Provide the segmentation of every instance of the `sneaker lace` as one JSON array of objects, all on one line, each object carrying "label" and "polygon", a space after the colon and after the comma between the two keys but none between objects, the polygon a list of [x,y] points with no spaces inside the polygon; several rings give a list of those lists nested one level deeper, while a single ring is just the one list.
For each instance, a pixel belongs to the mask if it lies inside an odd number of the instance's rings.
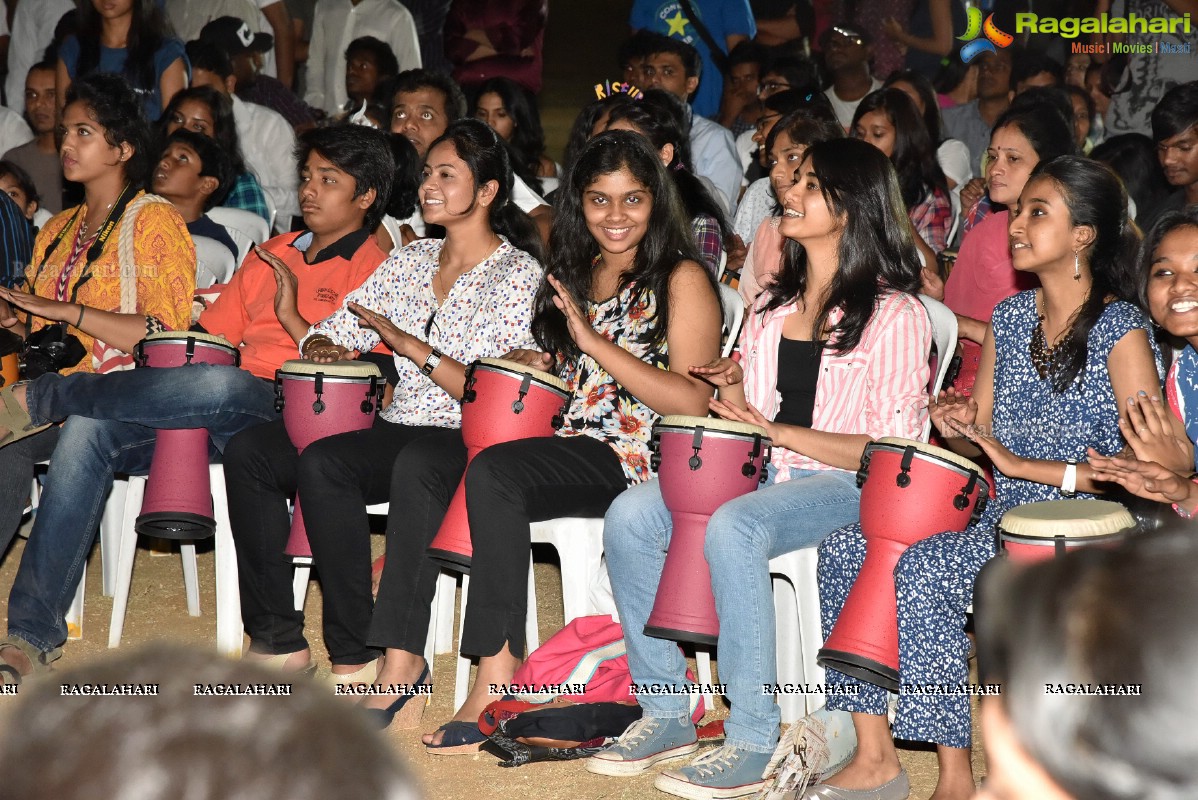
[{"label": "sneaker lace", "polygon": [[701,777],[711,777],[719,773],[735,769],[741,757],[737,749],[724,745],[692,761],[691,765]]},{"label": "sneaker lace", "polygon": [[655,733],[658,725],[658,720],[650,717],[644,717],[631,724],[620,738],[619,743],[622,746],[631,749],[636,747],[641,741]]}]

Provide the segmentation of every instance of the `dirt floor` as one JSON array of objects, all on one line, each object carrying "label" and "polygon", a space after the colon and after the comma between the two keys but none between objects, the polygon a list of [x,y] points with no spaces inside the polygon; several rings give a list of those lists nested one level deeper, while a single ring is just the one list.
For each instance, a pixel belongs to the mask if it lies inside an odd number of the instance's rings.
[{"label": "dirt floor", "polygon": [[[528,765],[517,769],[500,769],[493,755],[442,757],[426,755],[419,741],[419,734],[450,718],[454,661],[449,654],[436,659],[434,683],[436,690],[419,729],[405,731],[389,730],[385,734],[423,783],[428,797],[446,800],[476,800],[480,797],[529,797],[541,800],[586,800],[665,797],[652,788],[653,775],[621,779],[592,775],[578,762]],[[193,618],[187,615],[178,554],[155,554],[143,547],[138,550],[123,637],[122,649],[164,640],[215,649],[213,556],[210,550],[200,553],[201,616]],[[68,643],[64,657],[55,666],[63,669],[101,658],[106,654],[112,599],[101,594],[99,546],[90,561],[82,639]],[[535,568],[541,641],[560,627],[562,620],[560,577],[556,563],[538,561]],[[927,798],[934,788],[936,773],[934,753],[903,749],[901,757],[911,777],[914,798]],[[320,584],[313,580],[306,602],[307,635],[324,673],[328,668],[320,633]],[[0,614],[7,618],[7,594],[24,547],[24,540],[18,539],[0,565]],[[980,752],[975,752],[975,773],[980,776],[985,772]],[[711,720],[727,713],[723,706],[707,718]],[[382,536],[374,536],[374,546],[381,552]],[[538,551],[537,557],[552,555],[552,550]],[[0,697],[0,712],[7,700]],[[718,659],[713,665],[718,674]]]}]

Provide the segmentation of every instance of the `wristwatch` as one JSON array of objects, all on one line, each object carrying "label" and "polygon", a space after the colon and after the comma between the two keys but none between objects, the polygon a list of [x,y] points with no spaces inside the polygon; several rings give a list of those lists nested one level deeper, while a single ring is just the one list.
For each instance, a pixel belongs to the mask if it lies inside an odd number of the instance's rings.
[{"label": "wristwatch", "polygon": [[424,375],[429,376],[439,364],[443,354],[435,348],[433,348],[421,367],[421,371]]}]

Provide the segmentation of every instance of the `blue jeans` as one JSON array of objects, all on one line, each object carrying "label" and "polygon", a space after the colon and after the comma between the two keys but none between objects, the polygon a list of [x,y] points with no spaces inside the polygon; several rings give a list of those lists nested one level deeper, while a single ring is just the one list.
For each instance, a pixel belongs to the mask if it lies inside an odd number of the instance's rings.
[{"label": "blue jeans", "polygon": [[[762,687],[776,683],[776,650],[772,588],[768,565],[770,559],[800,548],[813,547],[834,530],[858,520],[860,496],[853,473],[839,470],[813,471],[791,470],[791,480],[775,483],[776,469],[770,466],[766,486],[721,506],[708,522],[705,547],[720,624],[719,671],[721,682],[727,684],[732,710],[724,725],[728,744],[756,752],[772,752],[780,735],[780,712],[772,694],[765,693]],[[672,531],[672,519],[662,499],[658,480],[632,487],[617,498],[605,517],[604,544],[614,596],[624,629],[631,674],[634,683],[681,687],[686,685],[684,660],[676,643],[643,635],[643,630],[652,609]],[[637,698],[648,717],[686,719],[689,714],[687,695],[643,695]]]},{"label": "blue jeans", "polygon": [[[68,418],[60,430],[40,434],[0,449],[0,469],[14,465],[13,482],[27,490],[27,478],[35,461],[51,457],[39,510],[9,597],[8,630],[47,653],[66,641],[65,613],[73,598],[83,566],[90,551],[115,473],[139,474],[149,470],[158,428],[208,427],[219,448],[237,431],[275,417],[271,385],[238,368],[199,365],[173,369],[139,369],[106,375],[78,374],[69,376],[47,375],[29,384],[27,396],[32,419],[39,423]],[[6,489],[0,500],[0,521],[7,525],[13,503],[9,496],[24,493]],[[12,531],[0,531],[0,539],[11,540]],[[52,453],[43,452],[56,435]]]}]

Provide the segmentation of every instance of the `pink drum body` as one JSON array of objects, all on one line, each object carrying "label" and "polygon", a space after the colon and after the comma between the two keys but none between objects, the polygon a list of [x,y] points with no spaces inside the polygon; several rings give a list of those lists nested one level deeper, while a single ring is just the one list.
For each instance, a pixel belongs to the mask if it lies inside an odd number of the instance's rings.
[{"label": "pink drum body", "polygon": [[[201,429],[158,430],[156,437],[155,448],[145,489],[141,512],[135,522],[135,530],[142,534],[175,539],[196,539],[212,535],[215,529],[210,489],[208,431]],[[232,346],[197,339],[181,332],[177,336],[142,341],[135,347],[134,354],[139,367],[161,368],[203,364],[222,366],[237,366],[240,360],[238,351]]]},{"label": "pink drum body", "polygon": [[893,573],[900,557],[909,546],[941,532],[962,531],[983,513],[989,489],[986,479],[956,463],[916,449],[887,443],[872,443],[866,446],[857,482],[863,486],[861,501],[861,525],[866,544],[866,557],[836,623],[817,657],[819,664],[897,692],[899,668],[896,593]]},{"label": "pink drum body", "polygon": [[[467,466],[479,452],[492,445],[525,438],[552,436],[560,426],[569,403],[569,394],[532,375],[486,363],[474,363],[469,367],[462,405],[462,436],[467,449]],[[449,568],[469,573],[472,550],[463,477],[454,494],[438,532],[428,548],[429,556]]]},{"label": "pink drum body", "polygon": [[[332,372],[311,374],[293,373],[277,370],[276,375],[276,409],[281,410],[286,431],[290,440],[300,453],[310,444],[328,436],[371,428],[382,398],[385,383],[381,378],[338,375]],[[289,538],[284,553],[292,557],[294,563],[312,564],[312,554],[303,520],[300,498],[297,494],[293,509]]]},{"label": "pink drum body", "polygon": [[1013,561],[1020,563],[1033,563],[1062,555],[1068,551],[1088,546],[1105,547],[1113,547],[1119,545],[1127,536],[1130,531],[1120,531],[1108,534],[1084,537],[1070,537],[1064,536],[1042,537],[1014,534],[1005,531],[1000,527],[998,532],[999,548]]},{"label": "pink drum body", "polygon": [[703,428],[685,429],[659,426],[653,433],[654,459],[660,458],[658,473],[663,500],[672,517],[671,539],[652,612],[643,631],[648,636],[715,645],[718,639],[719,627],[708,564],[703,553],[708,519],[722,504],[753,491],[764,478],[769,446],[760,438],[750,434]]}]

